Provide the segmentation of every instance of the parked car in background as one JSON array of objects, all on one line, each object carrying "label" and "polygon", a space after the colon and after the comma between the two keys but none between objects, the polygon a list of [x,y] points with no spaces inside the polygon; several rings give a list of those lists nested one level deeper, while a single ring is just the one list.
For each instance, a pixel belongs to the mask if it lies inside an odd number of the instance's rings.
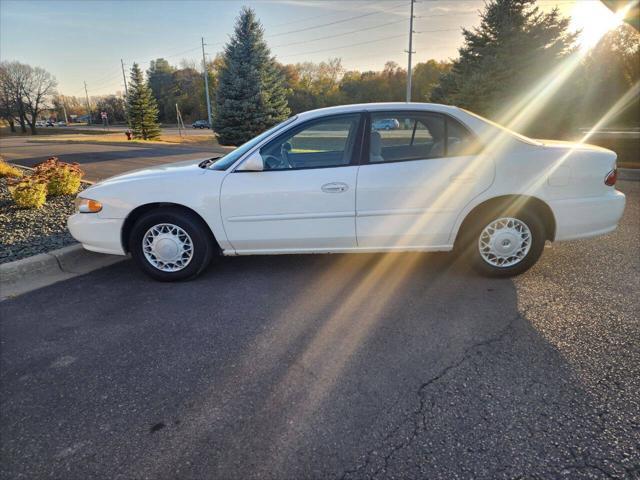
[{"label": "parked car in background", "polygon": [[67,123],[64,121],[59,121],[55,124],[58,126],[67,126]]},{"label": "parked car in background", "polygon": [[192,123],[192,128],[197,129],[208,129],[211,127],[210,126],[207,120],[198,120]]},{"label": "parked car in background", "polygon": [[[89,250],[120,255],[130,253],[141,269],[155,279],[166,281],[192,278],[204,270],[215,255],[351,252],[456,251],[482,273],[500,277],[520,274],[536,263],[547,241],[571,240],[602,235],[615,229],[625,207],[625,196],[616,189],[616,153],[590,145],[530,139],[462,109],[445,105],[410,103],[381,103],[333,107],[299,114],[266,131],[221,158],[164,165],[117,176],[87,188],[76,198],[77,212],[68,219],[69,232]],[[392,118],[399,126],[391,132],[379,131],[373,126]]]},{"label": "parked car in background", "polygon": [[386,118],[377,120],[372,123],[372,130],[392,130],[400,128],[399,120],[391,118]]},{"label": "parked car in background", "polygon": [[46,126],[46,122],[42,120],[38,120],[40,121],[36,121],[35,124],[36,127],[44,127]]},{"label": "parked car in background", "polygon": [[47,126],[45,127],[55,127],[56,125],[54,121],[52,120],[47,120],[45,125]]}]

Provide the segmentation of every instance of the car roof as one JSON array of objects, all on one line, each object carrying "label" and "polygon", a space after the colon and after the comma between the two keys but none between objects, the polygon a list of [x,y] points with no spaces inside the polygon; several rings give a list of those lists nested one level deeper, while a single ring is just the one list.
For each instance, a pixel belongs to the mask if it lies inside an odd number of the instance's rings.
[{"label": "car roof", "polygon": [[299,114],[299,119],[309,119],[336,114],[369,111],[420,111],[445,112],[452,113],[461,111],[458,107],[432,103],[408,102],[380,102],[378,103],[367,103],[344,105],[330,107],[307,111]]}]

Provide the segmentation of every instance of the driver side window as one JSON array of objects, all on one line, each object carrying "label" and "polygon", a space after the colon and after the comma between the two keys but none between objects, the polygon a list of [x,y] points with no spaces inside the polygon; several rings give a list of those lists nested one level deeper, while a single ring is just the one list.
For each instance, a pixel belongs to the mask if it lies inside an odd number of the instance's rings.
[{"label": "driver side window", "polygon": [[361,116],[360,114],[349,114],[310,122],[292,130],[277,138],[266,145],[260,150],[264,163],[264,170],[276,170],[299,169],[330,167],[349,165],[353,156],[356,143],[356,139]]}]

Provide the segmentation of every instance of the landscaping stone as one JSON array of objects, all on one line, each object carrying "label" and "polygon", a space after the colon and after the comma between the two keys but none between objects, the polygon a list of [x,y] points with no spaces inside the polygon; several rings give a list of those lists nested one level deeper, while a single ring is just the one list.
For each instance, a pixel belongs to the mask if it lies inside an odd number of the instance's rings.
[{"label": "landscaping stone", "polygon": [[[48,198],[44,206],[39,209],[21,209],[14,205],[7,187],[6,179],[2,178],[0,182],[0,264],[61,248],[76,242],[68,231],[66,224],[68,216],[74,213],[74,203],[75,195],[68,195]],[[81,189],[85,188],[84,184]]]}]

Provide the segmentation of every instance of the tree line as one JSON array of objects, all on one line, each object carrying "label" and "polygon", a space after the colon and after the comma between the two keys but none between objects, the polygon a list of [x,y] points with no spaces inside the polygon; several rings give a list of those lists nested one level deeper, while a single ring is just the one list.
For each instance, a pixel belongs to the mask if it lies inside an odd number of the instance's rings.
[{"label": "tree line", "polygon": [[[524,134],[561,138],[596,123],[624,93],[640,80],[640,34],[626,24],[610,32],[586,55],[579,54],[576,33],[569,31],[569,21],[556,9],[546,13],[537,8],[534,0],[488,0],[481,14],[481,24],[476,28],[463,30],[464,41],[457,58],[450,61],[428,60],[415,64],[412,76],[412,101],[453,104],[499,121],[507,121],[514,105],[527,108],[528,121],[518,127]],[[361,72],[344,68],[339,58],[331,58],[324,62],[280,63],[271,54],[261,25],[253,10],[244,7],[237,19],[233,34],[223,51],[207,64],[215,130],[221,143],[236,145],[292,114],[311,109],[350,103],[404,101],[407,76],[406,70],[394,62],[387,62],[382,70]],[[165,58],[151,60],[146,76],[132,71],[152,95],[142,103],[155,112],[156,120],[163,123],[176,123],[176,105],[186,122],[207,118],[203,76],[195,62],[184,61],[172,66]],[[87,109],[82,99],[54,95],[55,79],[42,70],[12,62],[3,62],[0,74],[2,94],[0,115],[8,121],[12,118],[31,126],[43,106],[42,98],[52,95],[51,105],[60,119],[62,106],[71,114],[85,114]],[[100,111],[107,111],[112,122],[130,121],[129,101],[118,94],[92,98],[92,110],[96,121]],[[638,125],[640,104],[637,98],[627,108],[616,115],[616,125]],[[554,82],[554,77],[563,77],[557,88],[544,89],[545,84]],[[22,70],[32,72],[16,76]],[[40,78],[36,82],[25,78]]]}]

